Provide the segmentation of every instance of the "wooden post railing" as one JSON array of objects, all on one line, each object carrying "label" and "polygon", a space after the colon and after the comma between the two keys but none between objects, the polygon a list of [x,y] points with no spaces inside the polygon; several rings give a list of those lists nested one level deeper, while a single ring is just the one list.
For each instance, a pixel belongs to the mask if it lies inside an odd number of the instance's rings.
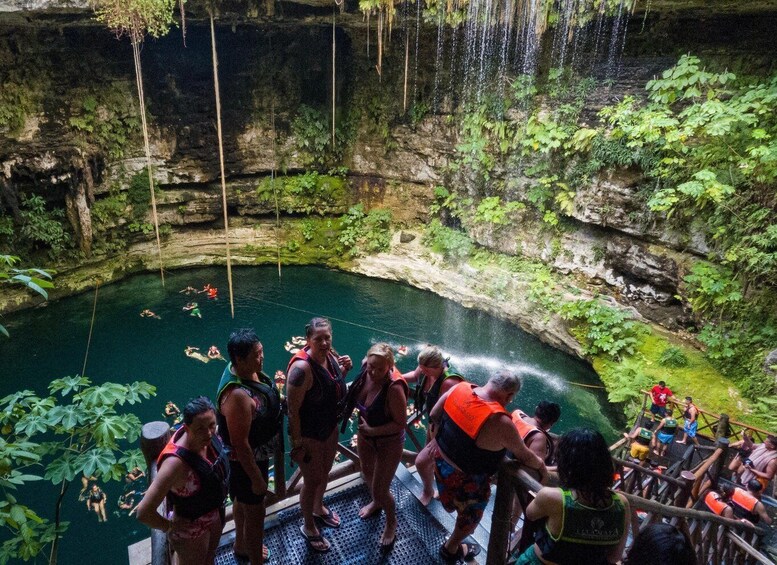
[{"label": "wooden post railing", "polygon": [[[754,443],[762,443],[770,433],[766,430],[749,425],[733,420],[726,414],[716,414],[697,406],[699,413],[699,419],[698,435],[713,442],[719,437],[729,437],[736,441],[742,439],[742,434],[746,431],[752,434]],[[643,400],[641,415],[649,415],[647,408],[651,396],[649,391],[642,390]],[[684,407],[684,403],[670,398],[668,404],[681,412]]]},{"label": "wooden post railing", "polygon": [[[666,521],[685,531],[691,540],[699,563],[742,563],[746,560],[763,565],[773,563],[754,546],[758,541],[759,530],[750,524],[721,517],[711,513],[684,507],[691,500],[691,493],[696,477],[689,471],[683,471],[678,479],[663,476],[625,461],[615,462],[634,473],[641,473],[655,480],[661,480],[674,488],[675,495],[672,501],[675,505],[665,504],[631,493],[622,493],[628,500],[633,510],[642,510],[648,514],[641,524],[640,530],[655,522]],[[486,565],[500,565],[506,562],[512,531],[511,515],[513,498],[517,495],[531,499],[542,486],[520,467],[516,461],[502,462],[499,470]]]},{"label": "wooden post railing", "polygon": [[[140,442],[140,447],[145,459],[147,469],[148,485],[150,486],[157,474],[157,467],[156,463],[159,455],[171,437],[171,431],[168,423],[160,421],[146,423],[142,428]],[[151,565],[170,565],[167,535],[159,530],[151,529]],[[157,510],[166,516],[166,504],[163,500]]]}]

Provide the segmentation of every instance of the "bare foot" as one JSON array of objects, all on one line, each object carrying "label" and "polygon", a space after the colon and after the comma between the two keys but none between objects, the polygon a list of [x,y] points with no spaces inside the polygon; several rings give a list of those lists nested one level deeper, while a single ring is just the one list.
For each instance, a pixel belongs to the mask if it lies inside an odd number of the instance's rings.
[{"label": "bare foot", "polygon": [[434,490],[430,493],[425,492],[427,491],[423,491],[419,499],[423,506],[427,506],[433,498],[439,498],[438,490]]},{"label": "bare foot", "polygon": [[383,531],[380,542],[381,548],[389,549],[393,546],[396,536],[396,521],[391,522],[390,524],[388,519]]},{"label": "bare foot", "polygon": [[381,511],[381,508],[376,505],[374,501],[372,501],[360,509],[358,514],[361,519],[365,520],[371,518],[376,515]]}]

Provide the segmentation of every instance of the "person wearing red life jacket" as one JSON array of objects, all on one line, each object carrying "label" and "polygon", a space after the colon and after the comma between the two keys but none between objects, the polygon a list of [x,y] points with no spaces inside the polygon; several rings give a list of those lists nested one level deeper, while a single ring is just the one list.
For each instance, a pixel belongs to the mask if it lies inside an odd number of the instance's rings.
[{"label": "person wearing red life jacket", "polygon": [[[229,478],[229,465],[226,452],[216,432],[216,412],[214,406],[207,397],[198,397],[187,404],[183,412],[183,425],[175,433],[158,458],[158,473],[136,510],[137,518],[149,527],[166,532],[171,545],[178,556],[178,563],[182,565],[211,565],[214,561],[224,522],[224,508]],[[165,497],[172,512],[166,517],[158,513],[157,509]]]},{"label": "person wearing red life jacket", "polygon": [[306,345],[293,356],[287,368],[287,393],[289,438],[292,448],[290,456],[300,467],[303,483],[300,495],[300,505],[304,522],[300,529],[310,549],[323,554],[331,549],[331,543],[322,536],[319,527],[337,528],[341,525],[338,514],[324,506],[323,499],[337,447],[337,426],[347,390],[344,375],[354,366],[349,355],[336,356],[332,347],[332,327],[329,319],[317,317],[312,319],[306,327]]}]

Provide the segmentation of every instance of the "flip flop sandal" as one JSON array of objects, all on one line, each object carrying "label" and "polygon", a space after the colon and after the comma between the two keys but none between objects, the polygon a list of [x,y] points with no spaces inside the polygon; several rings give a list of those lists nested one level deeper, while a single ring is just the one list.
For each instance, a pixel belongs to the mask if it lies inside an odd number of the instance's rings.
[{"label": "flip flop sandal", "polygon": [[[239,564],[246,563],[250,563],[250,558],[248,554],[244,554],[233,550],[234,555],[236,560]],[[270,557],[271,553],[269,549],[266,545],[262,545],[263,553],[263,561],[268,561]]]},{"label": "flip flop sandal", "polygon": [[384,544],[382,543],[379,544],[381,553],[382,552],[387,553],[393,550],[396,541],[397,535],[396,537],[396,533],[389,543]]},{"label": "flip flop sandal", "polygon": [[[306,541],[309,548],[315,552],[320,553],[326,553],[330,551],[331,547],[331,543],[319,534],[320,535],[311,535],[307,534],[304,530],[304,525],[300,525],[300,531]],[[321,542],[326,542],[328,546],[324,549],[322,549],[313,545],[315,543],[319,543]]]},{"label": "flip flop sandal", "polygon": [[[446,549],[444,544],[440,547],[439,554],[446,562],[453,563],[460,561],[470,561],[480,553],[481,549],[479,545],[475,543],[464,543],[458,546],[457,553],[451,553]],[[465,555],[463,547],[466,545],[468,550]]]},{"label": "flip flop sandal", "polygon": [[327,513],[322,515],[313,514],[314,518],[321,524],[326,527],[335,528],[340,528],[341,522],[339,518],[330,508]]}]

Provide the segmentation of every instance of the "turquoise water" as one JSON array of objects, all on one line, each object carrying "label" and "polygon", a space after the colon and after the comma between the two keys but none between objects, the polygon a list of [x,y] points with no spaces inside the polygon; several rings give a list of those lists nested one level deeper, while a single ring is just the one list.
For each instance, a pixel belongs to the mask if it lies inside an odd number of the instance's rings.
[{"label": "turquoise water", "polygon": [[[291,336],[304,334],[304,325],[313,314],[329,316],[333,321],[334,347],[342,354],[350,354],[357,364],[371,344],[380,341],[409,347],[409,353],[397,362],[402,371],[412,370],[416,353],[426,342],[440,345],[451,357],[452,363],[472,381],[484,382],[492,371],[505,367],[522,374],[525,384],[515,404],[530,412],[539,399],[554,399],[562,405],[562,416],[554,432],[581,425],[595,426],[611,440],[617,434],[613,426],[614,413],[602,392],[568,383],[599,384],[591,367],[547,346],[508,323],[425,292],[402,285],[311,267],[286,267],[279,281],[275,267],[239,268],[234,271],[235,319],[231,320],[225,269],[217,268],[178,271],[168,276],[163,290],[158,275],[142,275],[99,289],[95,321],[85,374],[95,382],[145,380],[157,387],[157,397],[132,408],[143,421],[161,419],[165,401],[172,400],[182,407],[193,395],[212,395],[225,363],[218,361],[203,363],[184,355],[185,346],[197,346],[204,352],[214,343],[226,356],[226,341],[232,328],[254,326],[265,347],[265,371],[269,374],[285,368],[290,356],[283,345]],[[3,318],[12,338],[0,340],[0,396],[27,387],[43,395],[50,379],[80,373],[84,362],[94,297],[92,292]],[[108,496],[109,520],[103,525],[76,500],[80,485],[72,485],[66,496],[64,519],[72,522],[60,549],[60,563],[127,563],[126,546],[148,535],[148,530],[131,518],[112,514],[123,486],[115,482],[102,485]],[[22,491],[20,497],[47,516],[53,515],[54,488],[37,483],[34,492]],[[177,292],[189,285],[200,289],[207,282],[219,288],[219,301],[188,297]],[[191,299],[199,302],[202,318],[192,317],[181,309]],[[138,316],[145,307],[155,312],[162,320]]]}]

